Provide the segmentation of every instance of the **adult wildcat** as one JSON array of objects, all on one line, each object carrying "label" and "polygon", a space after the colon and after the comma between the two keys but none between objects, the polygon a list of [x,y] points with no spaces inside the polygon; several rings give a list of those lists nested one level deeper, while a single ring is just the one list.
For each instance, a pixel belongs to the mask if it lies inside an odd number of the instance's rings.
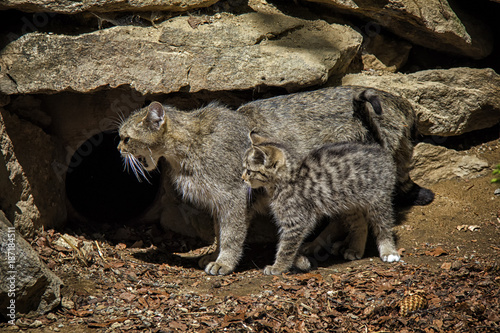
[{"label": "adult wildcat", "polygon": [[[267,137],[276,137],[289,146],[293,154],[302,155],[328,142],[348,141],[369,143],[374,141],[370,132],[358,117],[353,117],[353,97],[367,88],[343,86],[293,94],[256,101],[244,105],[235,111],[214,102],[193,112],[185,112],[154,102],[128,117],[119,128],[120,141],[118,148],[126,159],[134,161],[136,167],[150,171],[155,169],[160,157],[164,157],[171,165],[171,176],[174,184],[183,197],[209,210],[218,222],[219,251],[214,256],[209,256],[201,261],[206,265],[205,271],[210,274],[227,274],[233,271],[241,257],[251,215],[252,208],[247,200],[247,186],[241,182],[241,161],[250,143],[247,134],[254,128]],[[387,149],[397,165],[397,189],[404,198],[412,198],[414,203],[425,204],[432,201],[432,192],[414,185],[408,175],[412,155],[415,114],[409,103],[402,98],[374,89],[385,114],[379,122],[380,130],[387,143]]]}]

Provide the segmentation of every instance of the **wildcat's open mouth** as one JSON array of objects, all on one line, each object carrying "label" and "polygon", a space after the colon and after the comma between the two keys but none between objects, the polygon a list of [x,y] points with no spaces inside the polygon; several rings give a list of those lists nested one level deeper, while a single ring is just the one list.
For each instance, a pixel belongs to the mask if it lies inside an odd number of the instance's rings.
[{"label": "wildcat's open mouth", "polygon": [[139,155],[135,157],[137,158],[137,160],[141,163],[143,167],[147,169],[148,167],[147,159],[143,156]]}]

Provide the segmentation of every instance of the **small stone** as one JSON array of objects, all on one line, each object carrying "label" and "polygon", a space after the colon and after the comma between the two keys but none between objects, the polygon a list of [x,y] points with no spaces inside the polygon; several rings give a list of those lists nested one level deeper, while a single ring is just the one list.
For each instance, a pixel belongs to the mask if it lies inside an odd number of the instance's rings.
[{"label": "small stone", "polygon": [[61,301],[61,306],[64,308],[69,309],[73,309],[75,306],[74,302],[69,299],[70,298],[64,297],[63,297]]},{"label": "small stone", "polygon": [[36,320],[28,326],[31,328],[38,328],[44,325],[43,324],[40,320]]},{"label": "small stone", "polygon": [[458,260],[457,260],[453,262],[452,261],[451,268],[454,271],[458,271],[462,266],[462,262]]},{"label": "small stone", "polygon": [[111,327],[113,329],[117,329],[123,326],[123,324],[118,322],[116,322],[112,324]]},{"label": "small stone", "polygon": [[495,190],[494,193],[496,195],[500,195],[500,188],[499,188]]}]

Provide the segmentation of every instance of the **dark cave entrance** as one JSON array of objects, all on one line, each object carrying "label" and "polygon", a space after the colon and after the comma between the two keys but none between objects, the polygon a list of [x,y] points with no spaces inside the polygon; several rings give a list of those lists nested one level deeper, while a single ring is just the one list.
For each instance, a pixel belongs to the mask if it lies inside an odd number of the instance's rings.
[{"label": "dark cave entrance", "polygon": [[66,177],[66,191],[68,199],[76,211],[87,219],[100,223],[114,223],[122,224],[139,216],[152,204],[158,192],[160,184],[160,173],[156,171],[150,173],[148,182],[143,179],[142,183],[138,181],[134,174],[125,170],[122,158],[117,148],[119,137],[116,132],[102,132],[87,140],[74,154],[71,160]]}]

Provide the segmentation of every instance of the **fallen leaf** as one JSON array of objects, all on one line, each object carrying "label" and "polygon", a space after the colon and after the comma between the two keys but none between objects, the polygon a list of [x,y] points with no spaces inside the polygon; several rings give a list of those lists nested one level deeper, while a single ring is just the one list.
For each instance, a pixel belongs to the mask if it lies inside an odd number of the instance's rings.
[{"label": "fallen leaf", "polygon": [[85,317],[93,315],[93,311],[79,310],[69,309],[71,310],[67,311],[75,316],[80,317]]},{"label": "fallen leaf", "polygon": [[443,263],[441,267],[442,269],[449,270],[451,269],[451,263],[445,262],[447,263]]},{"label": "fallen leaf", "polygon": [[442,255],[446,255],[447,253],[442,247],[438,247],[431,251],[426,251],[425,254],[429,256],[432,256],[437,257]]},{"label": "fallen leaf", "polygon": [[142,240],[139,240],[135,242],[131,245],[131,248],[142,248],[144,244]]},{"label": "fallen leaf", "polygon": [[243,321],[245,318],[245,316],[243,312],[240,312],[236,314],[228,314],[224,316],[224,322],[230,322]]},{"label": "fallen leaf", "polygon": [[305,274],[300,274],[293,277],[297,280],[302,281],[303,281],[311,279],[316,279],[319,281],[323,281],[323,276],[322,278],[321,274],[307,273],[303,273]]},{"label": "fallen leaf", "polygon": [[169,323],[169,327],[175,329],[182,330],[180,331],[185,331],[187,329],[187,325],[184,324],[180,322],[176,321],[173,321]]},{"label": "fallen leaf", "polygon": [[123,299],[128,302],[132,302],[136,297],[136,295],[126,292],[123,293],[118,296],[122,299]]},{"label": "fallen leaf", "polygon": [[127,245],[126,247],[126,244],[122,243],[118,243],[115,247],[117,250],[121,250],[126,249]]}]

